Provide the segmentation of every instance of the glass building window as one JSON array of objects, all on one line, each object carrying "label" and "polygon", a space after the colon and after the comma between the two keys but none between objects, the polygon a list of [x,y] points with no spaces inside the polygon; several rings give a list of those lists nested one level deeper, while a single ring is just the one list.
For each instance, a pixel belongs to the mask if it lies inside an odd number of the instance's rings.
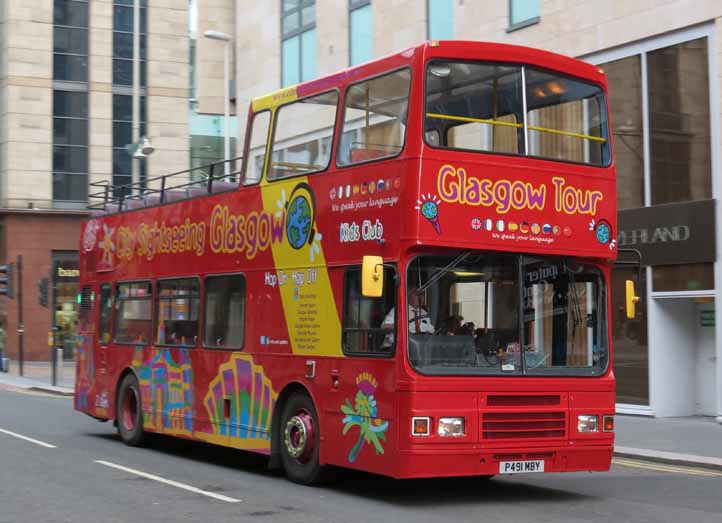
[{"label": "glass building window", "polygon": [[[113,67],[112,84],[120,86],[133,86],[133,31],[134,27],[133,12],[133,0],[114,0],[113,13]],[[140,86],[146,86],[147,18],[146,0],[142,0],[140,12]]]},{"label": "glass building window", "polygon": [[453,38],[454,0],[427,0],[427,38],[433,40],[447,40]]},{"label": "glass building window", "polygon": [[[127,148],[127,145],[132,143],[132,95],[113,94],[113,186],[118,187],[130,184],[132,180],[132,160]],[[140,96],[140,136],[144,135],[146,131],[146,96]],[[145,180],[147,167],[146,159],[140,159],[140,180]],[[118,192],[115,196],[122,196]]]},{"label": "glass building window", "polygon": [[54,17],[53,38],[54,42],[53,55],[53,79],[62,81],[88,82],[88,2],[84,0],[54,0]]},{"label": "glass building window", "polygon": [[617,204],[619,209],[638,208],[644,206],[644,179],[642,91],[641,59],[639,54],[604,64],[603,68],[606,73],[608,84],[612,126],[611,133],[614,144],[614,155],[617,177]]},{"label": "glass building window", "polygon": [[88,96],[87,92],[79,92],[54,90],[53,95],[54,106],[53,111],[53,199],[57,201],[83,202],[87,201],[88,165],[88,125],[87,112]]},{"label": "glass building window", "polygon": [[316,50],[317,42],[315,0],[282,0],[282,13],[281,17],[282,35],[282,76],[281,81],[283,87],[312,79],[317,76],[317,67]]},{"label": "glass building window", "polygon": [[540,18],[540,0],[509,0],[509,26],[508,30],[513,30],[522,28],[539,22]]},{"label": "glass building window", "polygon": [[371,1],[369,0],[349,0],[349,37],[350,65],[354,65],[368,61],[372,58],[372,44],[373,43]]},{"label": "glass building window", "polygon": [[649,105],[649,131],[652,204],[708,199],[712,197],[711,177],[710,125],[708,62],[706,37],[653,51],[647,54],[647,65]]}]

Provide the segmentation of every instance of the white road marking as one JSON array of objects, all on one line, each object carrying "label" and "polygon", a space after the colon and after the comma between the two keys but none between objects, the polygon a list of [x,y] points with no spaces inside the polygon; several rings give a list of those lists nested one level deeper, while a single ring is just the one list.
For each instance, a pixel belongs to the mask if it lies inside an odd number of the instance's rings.
[{"label": "white road marking", "polygon": [[41,446],[48,448],[57,448],[56,446],[51,444],[40,441],[36,439],[32,438],[7,430],[0,428],[0,432],[16,438],[24,440],[35,444]]},{"label": "white road marking", "polygon": [[233,498],[220,494],[200,489],[199,488],[172,480],[167,479],[151,474],[102,460],[95,460],[94,462],[105,466],[143,477],[149,479],[172,486],[209,497],[222,501],[232,503],[241,502],[241,500]]}]

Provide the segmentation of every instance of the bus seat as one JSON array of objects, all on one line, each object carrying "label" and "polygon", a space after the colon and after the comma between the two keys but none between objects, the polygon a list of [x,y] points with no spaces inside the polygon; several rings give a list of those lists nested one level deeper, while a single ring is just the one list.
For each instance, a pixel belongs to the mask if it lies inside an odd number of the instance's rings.
[{"label": "bus seat", "polygon": [[212,192],[215,193],[224,192],[238,189],[240,183],[236,182],[214,181],[212,184]]},{"label": "bus seat", "polygon": [[144,202],[139,198],[133,198],[131,199],[126,199],[123,204],[124,209],[129,210],[138,209],[142,207]]},{"label": "bus seat", "polygon": [[147,194],[143,196],[143,199],[145,207],[149,207],[160,204],[160,196],[157,194]]},{"label": "bus seat", "polygon": [[166,190],[164,193],[164,202],[170,202],[182,200],[187,198],[187,194],[185,190]]},{"label": "bus seat", "polygon": [[201,186],[203,187],[188,187],[185,189],[187,194],[190,198],[209,194],[206,186]]},{"label": "bus seat", "polygon": [[114,203],[110,203],[105,205],[105,213],[110,214],[118,212],[118,204]]}]

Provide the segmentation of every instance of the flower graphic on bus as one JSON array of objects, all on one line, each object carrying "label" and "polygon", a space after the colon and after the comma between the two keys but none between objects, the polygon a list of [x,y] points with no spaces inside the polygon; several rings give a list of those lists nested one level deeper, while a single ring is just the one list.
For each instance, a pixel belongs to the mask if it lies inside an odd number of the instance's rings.
[{"label": "flower graphic on bus", "polygon": [[305,183],[300,183],[294,187],[287,200],[285,189],[281,193],[281,199],[276,202],[279,210],[275,215],[279,217],[285,213],[284,228],[287,241],[293,249],[298,250],[308,244],[310,261],[313,262],[316,255],[320,253],[320,242],[323,236],[315,228],[315,198],[310,186]]},{"label": "flower graphic on bus", "polygon": [[374,394],[378,386],[377,380],[370,373],[364,372],[357,376],[356,381],[358,389],[353,406],[347,397],[345,404],[341,404],[341,412],[346,416],[342,419],[343,427],[342,435],[346,435],[353,427],[359,426],[359,438],[351,450],[348,457],[350,464],[356,460],[365,442],[373,445],[377,454],[384,454],[382,442],[386,440],[385,433],[388,429],[388,422],[376,417],[378,409]]},{"label": "flower graphic on bus", "polygon": [[441,228],[439,222],[439,213],[438,208],[441,201],[437,196],[429,194],[422,195],[420,200],[417,200],[417,204],[416,209],[421,211],[422,216],[429,221],[438,235],[441,235]]}]

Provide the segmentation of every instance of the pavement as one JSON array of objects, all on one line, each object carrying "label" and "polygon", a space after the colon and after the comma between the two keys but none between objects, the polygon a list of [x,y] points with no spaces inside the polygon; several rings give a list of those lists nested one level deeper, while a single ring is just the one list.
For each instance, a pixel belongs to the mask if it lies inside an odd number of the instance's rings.
[{"label": "pavement", "polygon": [[[674,418],[656,418],[643,416],[617,415],[616,420],[615,456],[622,458],[634,458],[670,464],[691,466],[722,470],[722,425],[712,417],[695,416]],[[17,375],[18,367],[13,361],[9,373],[0,373],[0,386],[4,385],[15,388],[45,392],[63,396],[72,396],[75,376],[75,362],[65,362],[57,386],[51,385],[51,368],[48,362],[25,362],[23,378]]]}]

